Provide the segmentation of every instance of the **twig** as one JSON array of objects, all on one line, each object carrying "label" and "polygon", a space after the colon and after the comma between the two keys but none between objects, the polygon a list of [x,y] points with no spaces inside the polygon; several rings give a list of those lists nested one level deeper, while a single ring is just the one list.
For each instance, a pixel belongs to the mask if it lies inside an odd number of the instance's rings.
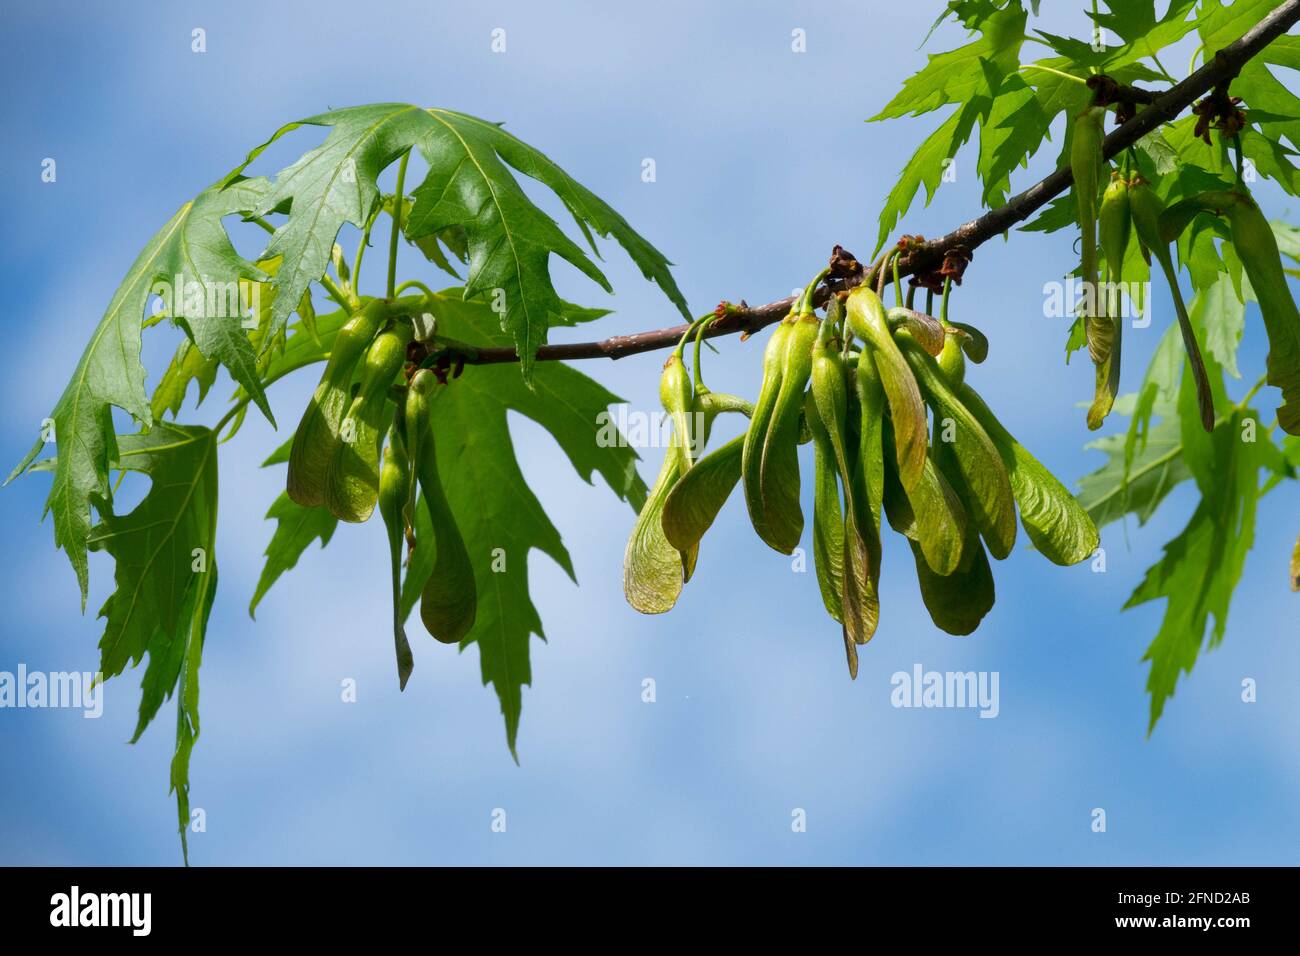
[{"label": "twig", "polygon": [[[1152,94],[1149,105],[1106,137],[1103,146],[1105,158],[1112,158],[1164,123],[1171,120],[1216,86],[1236,76],[1244,64],[1300,20],[1300,0],[1286,0],[1237,40],[1221,50],[1188,77],[1166,91]],[[1023,221],[1073,184],[1072,170],[1066,164],[999,207],[935,240],[910,244],[898,262],[901,277],[933,272],[953,253],[970,253],[978,246]],[[536,361],[618,358],[674,346],[691,325],[680,325],[592,342],[544,345],[537,351]],[[794,303],[794,296],[755,307],[725,303],[719,306],[719,317],[705,330],[706,337],[755,332],[785,316]],[[493,364],[519,361],[513,347],[478,348],[475,355],[465,357],[465,364]],[[830,294],[824,285],[819,291],[815,301],[820,306]],[[863,276],[843,279],[841,287],[856,285]]]}]

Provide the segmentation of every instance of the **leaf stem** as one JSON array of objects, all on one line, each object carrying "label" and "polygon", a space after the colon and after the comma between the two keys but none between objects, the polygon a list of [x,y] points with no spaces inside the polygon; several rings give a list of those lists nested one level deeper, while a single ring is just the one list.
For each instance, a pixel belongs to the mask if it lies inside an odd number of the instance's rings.
[{"label": "leaf stem", "polygon": [[1054,68],[1035,63],[1024,64],[1019,67],[1020,71],[1031,69],[1035,69],[1050,73],[1086,86],[1086,80]]},{"label": "leaf stem", "polygon": [[387,298],[392,299],[395,294],[398,239],[401,229],[402,216],[404,199],[404,185],[405,175],[410,154],[409,149],[401,158],[398,170],[395,193],[393,198],[392,227],[390,238],[387,283]]},{"label": "leaf stem", "polygon": [[355,307],[353,303],[349,302],[345,295],[328,275],[322,275],[319,281],[326,290],[328,295],[338,304],[343,308],[351,312]]},{"label": "leaf stem", "polygon": [[683,357],[685,344],[689,338],[701,328],[707,325],[717,317],[715,313],[709,313],[692,321],[686,328],[679,339],[674,352],[679,359]]},{"label": "leaf stem", "polygon": [[703,340],[705,331],[712,320],[713,316],[699,322],[693,345],[693,360],[692,367],[693,389],[696,393],[707,389],[702,380],[701,363],[701,344]]},{"label": "leaf stem", "polygon": [[366,223],[355,254],[351,271],[352,275],[351,284],[354,294],[359,295],[359,283],[361,268],[365,252],[369,244],[369,238],[374,223],[378,215],[379,207],[378,204],[371,214]]},{"label": "leaf stem", "polygon": [[1164,79],[1174,85],[1178,82],[1163,65],[1154,52],[1152,52],[1148,55],[1160,71]]},{"label": "leaf stem", "polygon": [[827,268],[820,271],[807,285],[796,308],[796,312],[800,314],[807,314],[813,311],[813,297],[817,288],[830,273],[831,269]]},{"label": "leaf stem", "polygon": [[405,280],[390,293],[390,299],[394,299],[404,291],[409,288],[416,288],[422,291],[428,299],[436,298],[436,295],[429,287],[419,280]]},{"label": "leaf stem", "polygon": [[1234,411],[1242,411],[1246,409],[1251,401],[1267,382],[1267,375],[1262,375],[1239,402],[1234,405]]}]

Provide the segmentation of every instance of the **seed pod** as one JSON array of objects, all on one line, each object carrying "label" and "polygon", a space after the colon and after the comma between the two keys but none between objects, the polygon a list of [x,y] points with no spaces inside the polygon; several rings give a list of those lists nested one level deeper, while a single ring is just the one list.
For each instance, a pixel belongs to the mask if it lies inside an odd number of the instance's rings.
[{"label": "seed pod", "polygon": [[1167,243],[1162,237],[1160,220],[1164,209],[1164,203],[1144,179],[1139,178],[1132,183],[1129,192],[1130,209],[1133,225],[1144,248],[1156,257],[1164,273],[1172,295],[1182,337],[1194,380],[1202,424],[1206,431],[1213,431],[1215,419],[1212,394],[1204,363],[1181,293]]},{"label": "seed pod", "polygon": [[[678,480],[691,469],[694,457],[695,438],[700,438],[702,447],[703,435],[695,436],[692,426],[690,411],[693,399],[691,383],[679,351],[674,351],[666,361],[660,382],[660,394],[661,404],[672,420],[674,432],[669,451],[678,457]],[[680,552],[683,582],[690,581],[698,555],[698,547]]]},{"label": "seed pod", "polygon": [[[958,496],[932,461],[928,459],[920,482],[909,492],[897,479],[897,470],[887,468],[884,503],[885,513],[892,528],[918,544],[928,566],[938,575],[945,576],[956,571],[962,560],[968,522],[966,510]],[[891,429],[885,427],[885,445],[888,450],[892,445]]]},{"label": "seed pod", "polygon": [[1107,314],[1114,317],[1118,312],[1118,293],[1113,284],[1122,281],[1122,269],[1132,229],[1132,221],[1129,196],[1129,183],[1118,173],[1112,173],[1111,180],[1103,194],[1099,214],[1099,228],[1101,251],[1107,270],[1108,294],[1105,300]]},{"label": "seed pod", "polygon": [[699,543],[740,479],[744,436],[740,435],[701,458],[671,489],[663,506],[661,522],[664,536],[672,547],[683,553],[698,550]]},{"label": "seed pod", "polygon": [[[712,425],[719,414],[738,413],[750,417],[753,413],[753,404],[744,399],[730,394],[713,392],[701,383],[696,388],[692,400],[693,422],[700,430],[695,442],[696,455],[702,454],[707,444]],[[726,450],[728,456],[734,459],[734,475],[721,499],[717,500],[713,513],[699,533],[701,537],[734,486],[739,480],[744,438],[743,433],[716,451],[721,452]],[[698,459],[682,480],[690,478],[691,474],[711,456],[706,455]],[[726,474],[731,475],[732,463],[728,462]],[[690,551],[684,547],[679,550]]]},{"label": "seed pod", "polygon": [[1034,545],[1048,560],[1060,565],[1072,565],[1087,559],[1099,545],[1098,530],[1088,513],[1065,487],[1006,430],[974,389],[967,385],[961,387],[958,393],[964,405],[976,418],[992,440],[1003,460],[1020,513],[1021,522]]},{"label": "seed pod", "polygon": [[403,558],[403,544],[407,526],[403,515],[409,491],[413,483],[411,469],[400,438],[395,429],[386,451],[381,469],[378,499],[378,506],[386,528],[389,550],[392,584],[394,640],[399,679],[399,688],[403,691],[413,669],[413,656],[404,627],[404,616],[401,609],[401,573]]},{"label": "seed pod", "polygon": [[918,543],[910,540],[914,557],[919,585],[923,601],[935,625],[948,634],[962,636],[972,633],[995,604],[995,588],[993,574],[979,534],[973,524],[967,527],[962,563],[954,572],[946,576],[937,575],[929,566]]},{"label": "seed pod", "polygon": [[[852,455],[847,445],[848,389],[848,374],[835,332],[835,327],[828,318],[821,323],[812,351],[810,405],[806,407],[805,414],[811,426],[815,409],[833,452],[833,462],[839,477],[845,488],[846,504],[852,510]],[[818,437],[814,428],[814,443]]]},{"label": "seed pod", "polygon": [[[983,543],[974,522],[963,521],[960,535],[947,545],[948,552],[957,552],[961,558],[947,575],[936,573],[927,558],[916,517],[925,511],[914,511],[902,486],[893,459],[885,458],[886,512],[893,527],[906,536],[912,552],[922,599],[935,625],[947,633],[959,636],[973,632],[994,604],[994,582]],[[945,454],[945,446],[934,446],[927,462],[926,475],[934,477],[922,484],[932,483],[942,489],[935,500],[964,516],[965,509],[947,477],[934,461]],[[954,523],[950,523],[950,534],[958,533]],[[961,480],[958,473],[952,479]]]},{"label": "seed pod", "polygon": [[1098,429],[1111,409],[1118,390],[1121,362],[1123,321],[1119,314],[1117,283],[1122,282],[1122,269],[1131,230],[1131,220],[1128,184],[1118,173],[1113,173],[1111,181],[1104,192],[1099,212],[1099,226],[1102,255],[1105,261],[1107,282],[1104,294],[1102,317],[1091,331],[1090,346],[1096,367],[1095,396],[1087,417],[1088,428]]},{"label": "seed pod", "polygon": [[1082,235],[1081,276],[1085,286],[1085,302],[1090,304],[1085,313],[1089,336],[1089,348],[1095,363],[1105,361],[1094,348],[1095,319],[1099,311],[1097,300],[1097,233],[1099,181],[1098,174],[1103,160],[1102,147],[1105,111],[1102,107],[1090,106],[1078,115],[1074,121],[1071,145],[1071,169],[1073,174],[1077,218]]},{"label": "seed pod", "polygon": [[624,586],[626,599],[633,608],[644,614],[664,613],[672,608],[681,592],[684,575],[683,555],[666,539],[662,524],[662,514],[668,497],[680,477],[680,458],[675,449],[669,448],[658,476],[639,514],[625,550],[624,567]]},{"label": "seed pod", "polygon": [[814,499],[813,552],[816,575],[826,609],[834,620],[843,623],[844,512],[841,507],[835,451],[829,434],[810,391],[805,400],[807,419],[812,431],[814,451]]},{"label": "seed pod", "polygon": [[754,414],[754,405],[741,397],[730,394],[707,391],[702,394],[697,391],[692,402],[693,411],[712,417],[725,413],[739,413],[749,417]]},{"label": "seed pod", "polygon": [[431,371],[421,368],[412,377],[407,397],[405,411],[407,436],[419,436],[420,458],[415,470],[431,522],[433,541],[417,541],[417,547],[434,547],[435,555],[433,569],[422,590],[420,612],[423,624],[433,637],[443,643],[459,643],[471,632],[476,618],[477,592],[473,566],[439,479],[430,407],[431,393],[437,379]]},{"label": "seed pod", "polygon": [[945,341],[944,327],[937,319],[928,314],[904,307],[889,308],[886,314],[888,323],[891,329],[905,331],[930,354],[937,357],[943,348]]},{"label": "seed pod", "polygon": [[1226,206],[1233,244],[1255,293],[1265,325],[1270,348],[1267,358],[1267,383],[1281,389],[1283,402],[1277,411],[1278,424],[1289,434],[1300,435],[1300,313],[1292,296],[1282,267],[1278,246],[1271,227],[1252,198],[1243,195],[1240,201]]},{"label": "seed pod", "polygon": [[655,483],[639,514],[625,550],[624,567],[625,597],[633,608],[645,614],[663,613],[671,609],[679,596],[684,582],[692,575],[698,551],[698,543],[691,549],[679,551],[667,540],[661,518],[669,495],[680,478],[691,470],[690,434],[685,422],[685,411],[691,404],[690,384],[678,353],[674,353],[665,365],[660,384],[660,400],[674,422],[674,434]]},{"label": "seed pod", "polygon": [[750,403],[734,395],[713,393],[703,381],[701,344],[712,319],[707,318],[699,321],[694,338],[690,409],[693,413],[691,423],[693,428],[691,452],[693,458],[699,458],[707,446],[713,424],[718,415],[727,412],[740,412],[748,416],[752,415],[753,407]]},{"label": "seed pod", "polygon": [[947,334],[958,338],[962,351],[967,359],[976,364],[981,364],[986,360],[989,348],[987,337],[978,329],[973,326],[959,322],[952,321],[947,323]]},{"label": "seed pod", "polygon": [[350,386],[354,368],[384,320],[384,304],[379,300],[372,300],[344,324],[337,335],[320,381],[299,423],[290,451],[286,489],[289,497],[304,508],[325,505],[326,483],[329,466],[340,444],[339,428],[350,401]]},{"label": "seed pod", "polygon": [[937,358],[937,364],[950,383],[955,387],[963,383],[965,372],[965,356],[962,349],[961,334],[950,334],[945,337],[945,342]]},{"label": "seed pod", "polygon": [[799,497],[800,479],[797,450],[800,437],[805,388],[811,375],[812,349],[820,324],[814,314],[799,316],[792,324],[784,350],[780,386],[763,443],[760,468],[760,494],[764,511],[764,521],[761,535],[767,544],[782,553],[791,554],[798,545],[805,524]]},{"label": "seed pod", "polygon": [[674,437],[671,447],[679,449],[683,452],[682,471],[688,470],[693,459],[690,451],[692,444],[692,429],[689,421],[692,402],[692,387],[689,375],[679,352],[673,352],[666,361],[661,376],[659,389],[661,405],[673,421]]},{"label": "seed pod", "polygon": [[[850,508],[841,509],[839,471],[834,443],[810,390],[805,400],[806,417],[813,435],[814,453],[814,502],[813,547],[815,570],[824,605],[833,619],[840,623],[850,678],[857,679],[858,658],[855,635],[862,628],[861,586],[855,578],[854,561],[846,551],[862,545],[855,539],[854,522]],[[846,611],[853,615],[853,628],[846,618]],[[850,606],[844,607],[846,595]]]},{"label": "seed pod", "polygon": [[[915,344],[904,339],[899,343],[908,363],[924,386],[928,400],[935,413],[937,438],[936,445],[944,452],[935,463],[942,467],[945,454],[951,451],[960,484],[947,475],[985,541],[991,554],[1000,561],[1010,553],[1016,536],[1015,505],[1006,468],[996,448],[980,424],[961,402],[929,356]],[[949,426],[952,432],[952,443],[946,441]]]},{"label": "seed pod", "polygon": [[865,350],[858,355],[854,368],[854,392],[859,408],[859,438],[857,454],[854,464],[854,494],[872,510],[873,522],[879,528],[885,486],[883,456],[884,413],[886,401],[880,374],[870,353]]},{"label": "seed pod", "polygon": [[751,521],[760,538],[766,539],[766,514],[760,490],[760,480],[763,445],[780,387],[785,348],[792,327],[789,316],[775,327],[764,351],[762,363],[763,373],[760,389],[745,437],[742,454],[742,479],[745,498]]},{"label": "seed pod", "polygon": [[379,446],[383,430],[389,389],[402,369],[411,335],[410,326],[397,324],[380,333],[367,350],[359,389],[340,425],[338,446],[327,471],[325,504],[335,517],[348,522],[363,522],[369,518],[376,504],[379,480]]},{"label": "seed pod", "polygon": [[927,421],[924,404],[916,381],[887,325],[884,309],[875,291],[859,285],[847,297],[847,312],[849,327],[865,343],[864,354],[870,354],[887,398],[896,436],[899,474],[905,487],[914,487],[920,479],[926,457]]},{"label": "seed pod", "polygon": [[885,486],[883,439],[885,398],[879,375],[868,352],[859,353],[854,370],[854,398],[857,406],[856,437],[853,418],[846,414],[846,451],[851,451],[850,480],[846,483],[846,501],[851,494],[852,506],[846,509],[843,601],[845,633],[856,644],[865,644],[874,634],[878,626],[880,613],[879,592],[882,553],[880,535],[880,516]]}]

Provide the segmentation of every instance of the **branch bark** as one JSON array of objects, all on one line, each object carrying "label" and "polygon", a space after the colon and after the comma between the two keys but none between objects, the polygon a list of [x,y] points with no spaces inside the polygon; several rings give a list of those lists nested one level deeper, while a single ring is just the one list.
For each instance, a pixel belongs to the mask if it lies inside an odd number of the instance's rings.
[{"label": "branch bark", "polygon": [[[1149,106],[1107,136],[1102,149],[1109,160],[1164,123],[1171,120],[1218,85],[1235,77],[1244,64],[1300,20],[1300,0],[1286,0],[1237,40],[1221,50],[1188,77],[1166,91],[1154,95]],[[1073,173],[1067,164],[998,207],[938,238],[913,248],[899,259],[899,276],[922,273],[937,268],[951,251],[964,249],[968,252],[1027,218],[1073,185]],[[539,361],[605,358],[613,359],[674,346],[690,326],[685,324],[592,342],[542,345],[535,358]],[[794,304],[794,296],[754,307],[726,305],[705,333],[710,338],[742,332],[748,334],[780,320]],[[479,348],[474,356],[464,356],[464,364],[495,364],[519,361],[514,347]],[[828,295],[824,287],[819,290],[819,304]]]}]

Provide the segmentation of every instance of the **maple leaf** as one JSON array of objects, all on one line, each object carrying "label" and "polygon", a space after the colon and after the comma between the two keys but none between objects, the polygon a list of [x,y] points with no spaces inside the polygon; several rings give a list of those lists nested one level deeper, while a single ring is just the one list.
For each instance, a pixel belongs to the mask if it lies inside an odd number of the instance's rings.
[{"label": "maple leaf", "polygon": [[945,166],[968,140],[977,122],[987,123],[1004,79],[1017,68],[1027,14],[1017,3],[1004,10],[972,16],[968,23],[978,24],[979,37],[958,49],[930,56],[926,67],[905,82],[902,90],[871,121],[925,113],[948,104],[962,104],[919,147],[903,169],[880,214],[876,253],[882,248],[891,231],[910,208],[919,186],[926,185],[927,206],[943,177]]},{"label": "maple leaf", "polygon": [[[325,507],[305,507],[297,504],[283,491],[273,503],[265,517],[278,523],[265,554],[266,561],[249,605],[249,615],[254,618],[257,605],[283,573],[293,568],[302,554],[318,538],[322,548],[327,546],[337,528],[338,520]],[[272,455],[263,466],[288,462],[289,441],[284,447],[284,455]]]},{"label": "maple leaf", "polygon": [[204,427],[157,422],[150,431],[118,438],[118,461],[121,468],[149,475],[151,486],[143,501],[125,516],[106,513],[88,538],[91,549],[105,551],[115,559],[115,589],[99,612],[106,622],[101,648],[100,671],[106,680],[148,656],[134,741],[138,740],[167,697],[177,697],[177,739],[171,770],[184,852],[188,861],[186,832],[189,822],[189,759],[199,732],[198,677],[204,638],[217,584],[215,549],[217,498],[216,434]]},{"label": "maple leaf", "polygon": [[[509,365],[487,365],[467,368],[462,376],[434,393],[432,412],[439,475],[474,566],[479,602],[475,625],[461,646],[478,645],[483,683],[493,685],[500,700],[510,752],[515,753],[524,686],[531,683],[529,646],[531,635],[544,636],[541,619],[529,596],[528,553],[535,548],[550,556],[576,582],[574,568],[560,536],[527,483],[516,459],[507,424],[508,411],[524,414],[551,433],[580,476],[589,483],[597,471],[615,493],[639,512],[648,491],[635,469],[636,453],[624,444],[599,442],[601,412],[621,400],[585,375],[562,363],[548,362],[537,365],[531,389]],[[455,289],[442,291],[434,305],[440,332],[475,346],[499,345],[509,340],[497,329],[496,316],[486,303],[461,301]],[[402,587],[402,614],[409,615],[432,568],[432,549],[416,547]],[[426,508],[417,509],[416,540],[432,540]]]},{"label": "maple leaf", "polygon": [[[513,754],[522,704],[522,686],[530,684],[529,636],[543,634],[541,619],[529,596],[527,557],[533,547],[545,552],[574,579],[576,573],[558,532],[531,491],[515,457],[507,423],[509,410],[528,416],[550,432],[585,481],[598,472],[615,493],[639,511],[648,490],[636,470],[636,453],[625,444],[599,442],[601,413],[621,400],[591,379],[564,363],[546,362],[537,365],[530,388],[509,365],[468,366],[462,375],[434,393],[433,414],[439,474],[475,567],[479,601],[475,627],[462,646],[478,644],[484,682],[493,684],[500,698],[510,748]],[[282,494],[266,515],[277,522],[249,614],[283,572],[293,567],[306,549],[319,539],[323,548],[332,538],[338,522],[323,508],[303,508]],[[475,347],[510,343],[489,303],[464,299],[461,288],[451,288],[424,302],[437,317],[438,333]],[[298,325],[267,370],[276,376],[325,359],[346,316],[342,311],[317,317],[317,337],[310,336]],[[401,617],[408,617],[431,570],[434,550],[417,547],[408,567],[401,593]],[[562,314],[573,321],[592,319],[603,313],[562,302]],[[417,508],[416,540],[433,541],[426,508]],[[270,455],[263,465],[287,462],[291,438]],[[498,547],[505,562],[495,562]]]},{"label": "maple leaf", "polygon": [[[140,253],[113,297],[54,410],[34,447],[10,475],[8,481],[25,471],[49,440],[55,441],[58,452],[54,478],[45,509],[54,514],[55,545],[65,550],[78,578],[84,610],[88,586],[87,543],[91,528],[91,507],[112,502],[107,473],[119,456],[109,408],[120,407],[147,428],[155,419],[144,390],[145,371],[140,360],[142,326],[146,304],[161,281],[173,289],[173,313],[203,357],[218,360],[249,393],[268,419],[275,424],[256,370],[255,357],[237,309],[206,309],[207,302],[228,302],[229,289],[240,280],[261,280],[265,274],[236,253],[221,222],[223,217],[251,209],[265,190],[265,181],[230,176],[180,208]],[[159,405],[167,408],[174,399],[168,392]],[[183,304],[192,298],[199,303],[197,310]],[[181,316],[176,304],[184,305],[186,314]]]},{"label": "maple leaf", "polygon": [[1113,32],[1123,41],[1120,46],[1106,50],[1100,65],[1103,72],[1113,73],[1116,68],[1131,64],[1143,58],[1154,58],[1163,49],[1177,42],[1197,27],[1197,20],[1189,17],[1198,0],[1171,0],[1163,16],[1157,16],[1155,0],[1111,0],[1107,3],[1108,13],[1089,14],[1097,25]]},{"label": "maple leaf", "polygon": [[[1153,566],[1125,604],[1125,609],[1163,598],[1167,607],[1158,633],[1142,658],[1151,663],[1147,687],[1151,696],[1149,732],[1154,729],[1181,673],[1190,673],[1204,641],[1210,616],[1215,618],[1208,645],[1215,646],[1223,639],[1231,598],[1253,540],[1256,507],[1259,495],[1259,472],[1278,451],[1252,410],[1234,410],[1229,420],[1207,438],[1210,446],[1201,500],[1183,532],[1165,546],[1163,558]],[[1259,440],[1250,443],[1240,440],[1244,420],[1254,418]]]},{"label": "maple leaf", "polygon": [[434,236],[463,235],[468,262],[464,296],[491,295],[501,312],[500,321],[518,349],[525,378],[531,375],[534,354],[564,310],[549,276],[549,256],[559,255],[609,292],[612,286],[590,257],[527,197],[511,169],[538,181],[556,193],[595,253],[593,233],[616,239],[649,280],[655,281],[686,318],[691,317],[669,270],[670,263],[617,213],[540,152],[493,124],[455,111],[402,104],[379,104],[335,110],[287,125],[249,155],[245,166],[281,135],[307,124],[332,128],[324,143],[278,174],[256,210],[258,215],[287,211],[288,215],[272,236],[264,255],[285,257],[273,281],[277,291],[272,317],[272,334],[286,325],[293,305],[326,269],[337,234],[345,222],[363,228],[382,201],[376,182],[380,171],[414,148],[430,165],[425,179],[412,191],[413,205],[403,231],[412,242]]},{"label": "maple leaf", "polygon": [[907,115],[919,115],[947,104],[967,102],[977,95],[990,92],[984,64],[989,61],[995,64],[999,77],[1016,69],[1020,47],[1024,39],[1025,13],[1017,3],[1003,10],[975,19],[980,36],[971,42],[951,51],[930,55],[926,66],[904,82],[902,90],[878,113],[868,121],[874,122]]}]

